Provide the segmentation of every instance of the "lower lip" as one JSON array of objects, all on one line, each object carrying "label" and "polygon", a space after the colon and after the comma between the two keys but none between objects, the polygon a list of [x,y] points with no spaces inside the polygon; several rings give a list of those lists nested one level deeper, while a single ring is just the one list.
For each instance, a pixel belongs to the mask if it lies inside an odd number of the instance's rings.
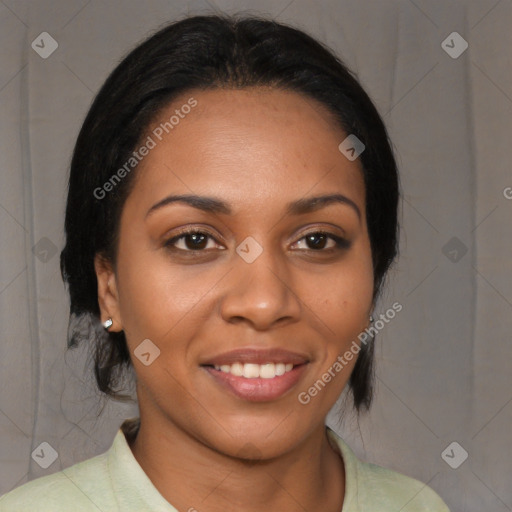
[{"label": "lower lip", "polygon": [[259,402],[269,401],[277,399],[282,396],[295,386],[305,371],[307,364],[301,364],[296,366],[290,371],[271,379],[255,378],[250,379],[237,376],[217,370],[211,367],[204,367],[213,378],[226,389],[230,391],[238,397],[248,401]]}]

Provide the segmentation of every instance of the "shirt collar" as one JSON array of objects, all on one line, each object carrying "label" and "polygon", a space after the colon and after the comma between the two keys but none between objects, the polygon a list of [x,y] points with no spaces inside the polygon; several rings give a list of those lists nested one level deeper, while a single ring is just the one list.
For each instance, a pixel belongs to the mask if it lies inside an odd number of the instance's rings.
[{"label": "shirt collar", "polygon": [[[158,491],[135,458],[129,445],[136,435],[140,424],[140,418],[132,418],[124,422],[119,429],[115,437],[107,457],[109,472],[111,479],[113,491],[118,501],[119,509],[124,512],[150,510],[154,512],[178,512]],[[358,460],[350,448],[330,427],[326,426],[327,435],[331,445],[341,456],[344,464],[345,478],[345,493],[342,512],[356,511],[360,509],[357,505],[357,466]]]},{"label": "shirt collar", "polygon": [[158,491],[137,461],[133,454],[125,436],[125,431],[129,438],[137,419],[126,420],[118,431],[115,437],[107,457],[109,473],[111,478],[112,488],[118,502],[118,510],[125,512],[140,512],[144,511],[161,512],[178,512]]},{"label": "shirt collar", "polygon": [[358,502],[357,496],[358,486],[358,468],[360,463],[359,461],[351,449],[336,432],[326,425],[327,436],[329,440],[332,441],[331,445],[340,455],[343,461],[345,477],[345,485],[343,507],[341,512],[359,512],[360,508]]}]

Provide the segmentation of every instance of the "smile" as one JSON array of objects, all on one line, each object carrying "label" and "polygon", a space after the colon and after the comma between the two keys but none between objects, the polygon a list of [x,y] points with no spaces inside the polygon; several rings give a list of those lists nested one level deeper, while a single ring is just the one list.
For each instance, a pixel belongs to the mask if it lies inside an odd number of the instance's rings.
[{"label": "smile", "polygon": [[267,363],[263,364],[245,363],[238,362],[230,365],[226,365],[214,366],[215,370],[220,370],[221,372],[248,379],[255,379],[259,378],[266,379],[272,379],[277,376],[281,376],[292,370],[294,365],[291,363]]},{"label": "smile", "polygon": [[214,384],[218,389],[231,395],[247,401],[260,402],[276,400],[289,392],[295,387],[308,368],[310,361],[308,355],[276,347],[268,349],[249,347],[242,347],[235,350],[205,357],[199,364],[211,377]]}]

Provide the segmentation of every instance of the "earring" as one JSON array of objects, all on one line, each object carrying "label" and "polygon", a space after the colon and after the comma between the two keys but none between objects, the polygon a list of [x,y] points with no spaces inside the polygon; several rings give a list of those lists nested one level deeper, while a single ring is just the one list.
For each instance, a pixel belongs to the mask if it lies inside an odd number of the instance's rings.
[{"label": "earring", "polygon": [[113,321],[112,318],[108,318],[105,322],[102,323],[103,327],[107,330],[113,325]]},{"label": "earring", "polygon": [[362,343],[365,344],[374,340],[374,336],[375,335],[371,334],[370,328],[373,328],[374,319],[373,315],[369,315],[369,321],[370,325],[365,329],[364,333],[361,333],[361,336],[363,336]]}]

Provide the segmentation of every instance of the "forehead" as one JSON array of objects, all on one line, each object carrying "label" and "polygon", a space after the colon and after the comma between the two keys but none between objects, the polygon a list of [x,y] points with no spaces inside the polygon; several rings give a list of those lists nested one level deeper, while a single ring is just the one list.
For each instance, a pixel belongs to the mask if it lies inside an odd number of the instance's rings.
[{"label": "forehead", "polygon": [[252,208],[277,200],[285,203],[307,195],[340,192],[352,198],[364,210],[364,183],[359,160],[350,161],[339,151],[338,146],[347,136],[324,105],[313,99],[292,91],[256,87],[243,89],[193,90],[176,99],[162,110],[154,121],[149,125],[145,136],[152,140],[151,149],[139,164],[134,192],[140,204],[154,203],[167,194],[179,192],[219,196],[235,206]]}]

